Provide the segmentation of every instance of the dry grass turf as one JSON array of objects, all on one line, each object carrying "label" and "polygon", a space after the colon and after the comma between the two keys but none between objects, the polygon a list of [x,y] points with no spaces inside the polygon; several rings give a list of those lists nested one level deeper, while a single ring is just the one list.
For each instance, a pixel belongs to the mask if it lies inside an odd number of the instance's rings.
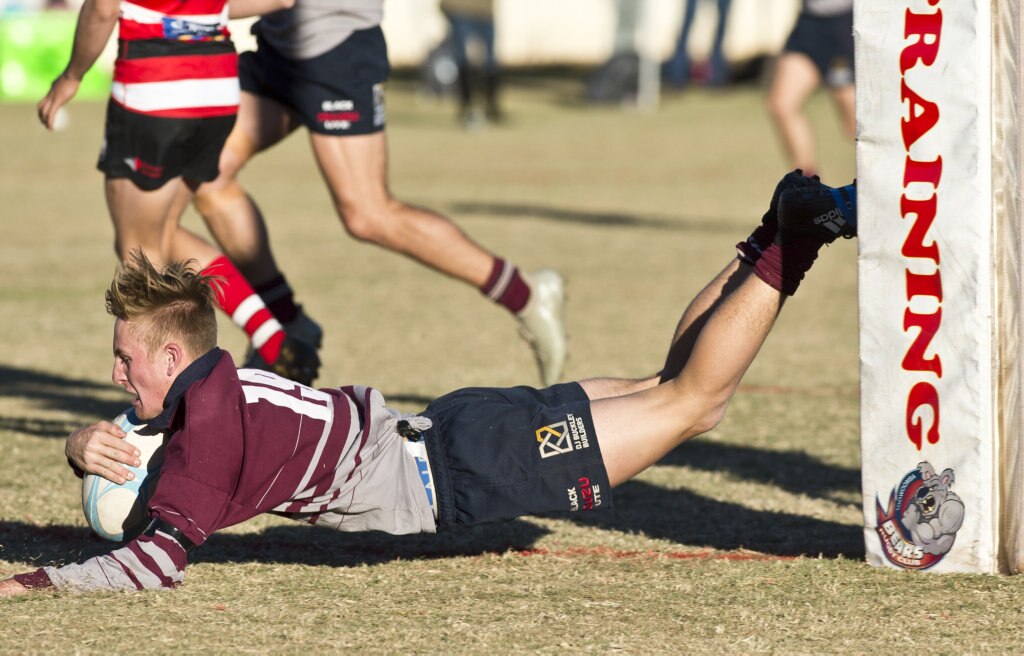
[{"label": "dry grass turf", "polygon": [[[0,602],[0,653],[340,652],[381,653],[866,653],[870,652],[1001,653],[1019,651],[1024,579],[907,574],[864,565],[860,504],[855,242],[829,247],[783,314],[722,424],[617,491],[614,510],[585,517],[534,518],[435,536],[345,535],[264,517],[217,535],[195,553],[183,586],[174,592],[80,596],[42,594]],[[392,83],[389,96],[392,187],[401,198],[446,212],[476,240],[527,268],[555,265],[569,277],[571,352],[566,378],[643,375],[657,369],[683,304],[723,265],[760,216],[784,165],[757,89],[669,96],[657,114],[580,106],[578,80],[523,76],[508,90],[509,125],[476,133],[458,130],[451,107],[423,101],[410,83]],[[128,401],[109,381],[111,326],[101,299],[115,262],[96,161],[102,125],[103,105],[72,104],[70,130],[48,135],[36,123],[30,106],[0,106],[0,195],[6,238],[0,284],[0,576],[93,555],[108,546],[90,535],[81,516],[79,486],[63,462],[63,438],[75,427],[114,416]],[[470,289],[343,234],[301,133],[254,161],[243,177],[268,216],[276,253],[307,308],[327,328],[321,384],[371,383],[405,411],[420,408],[437,395],[461,386],[536,383],[535,367],[510,318]],[[853,147],[841,138],[828,98],[816,96],[809,109],[821,136],[825,181],[844,182],[853,176]],[[245,345],[237,329],[222,321],[222,343],[239,357]],[[192,212],[186,225],[202,229]]]}]

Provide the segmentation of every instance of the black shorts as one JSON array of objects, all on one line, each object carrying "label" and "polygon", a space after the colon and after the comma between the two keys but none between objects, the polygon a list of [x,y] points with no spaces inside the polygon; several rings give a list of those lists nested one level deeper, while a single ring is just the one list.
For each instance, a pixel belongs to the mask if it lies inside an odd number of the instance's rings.
[{"label": "black shorts", "polygon": [[109,178],[129,178],[139,188],[148,191],[158,189],[170,180],[179,177],[196,182],[207,182],[215,179],[219,172],[218,164],[221,151],[236,120],[236,115],[202,118],[172,118],[152,116],[129,111],[111,100],[107,108],[104,142],[97,166]]},{"label": "black shorts", "polygon": [[438,526],[471,525],[561,511],[582,511],[608,508],[612,505],[611,489],[593,425],[589,398],[577,383],[566,383],[540,390],[528,387],[500,388],[471,388],[455,391],[432,402],[422,414],[433,421],[433,427],[423,433],[438,501]]},{"label": "black shorts", "polygon": [[390,72],[385,39],[380,27],[357,31],[332,50],[312,59],[288,59],[263,40],[258,38],[258,50],[240,54],[239,73],[241,90],[276,101],[291,110],[300,122],[313,132],[336,136],[368,134],[382,131],[385,126],[384,84]]},{"label": "black shorts", "polygon": [[822,17],[801,13],[794,28],[785,45],[784,52],[793,52],[803,54],[810,58],[818,70],[824,83],[831,88],[835,88],[852,85],[854,81],[853,11],[839,15]]}]

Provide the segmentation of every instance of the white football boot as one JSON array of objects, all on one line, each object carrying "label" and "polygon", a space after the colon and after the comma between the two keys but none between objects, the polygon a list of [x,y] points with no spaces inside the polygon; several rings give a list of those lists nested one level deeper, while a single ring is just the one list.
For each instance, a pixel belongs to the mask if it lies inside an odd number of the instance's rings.
[{"label": "white football boot", "polygon": [[567,341],[564,318],[565,293],[563,276],[553,269],[542,269],[524,276],[531,290],[530,298],[526,306],[517,314],[520,335],[531,345],[540,371],[540,376],[544,386],[552,385],[560,381],[567,354]]}]

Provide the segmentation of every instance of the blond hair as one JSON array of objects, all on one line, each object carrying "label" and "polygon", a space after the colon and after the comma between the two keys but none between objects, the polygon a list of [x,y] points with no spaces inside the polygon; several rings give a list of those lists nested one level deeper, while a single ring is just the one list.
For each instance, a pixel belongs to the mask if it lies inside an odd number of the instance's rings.
[{"label": "blond hair", "polygon": [[129,322],[135,335],[142,341],[151,356],[161,345],[177,340],[188,355],[195,359],[217,346],[214,285],[220,282],[218,278],[202,274],[196,270],[195,261],[169,263],[162,271],[158,271],[140,249],[130,252],[128,260],[118,265],[110,286],[105,295],[107,312],[116,318]]}]

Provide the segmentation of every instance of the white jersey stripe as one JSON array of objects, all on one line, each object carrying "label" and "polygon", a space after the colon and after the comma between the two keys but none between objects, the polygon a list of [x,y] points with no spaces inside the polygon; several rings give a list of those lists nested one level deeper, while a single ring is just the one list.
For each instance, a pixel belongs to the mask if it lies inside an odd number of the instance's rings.
[{"label": "white jersey stripe", "polygon": [[332,417],[331,408],[325,406],[289,396],[270,388],[253,385],[242,385],[246,403],[254,403],[265,401],[279,407],[287,407],[299,415],[330,423]]},{"label": "white jersey stripe", "polygon": [[126,84],[116,81],[112,84],[111,95],[114,100],[128,109],[144,112],[211,107],[225,107],[238,105],[240,100],[240,89],[238,79],[234,77],[226,78],[197,79]]},{"label": "white jersey stripe", "polygon": [[[169,556],[163,549],[153,542],[149,541],[139,541],[137,543],[141,550],[153,559],[165,577],[172,580],[180,582],[183,577]],[[175,538],[162,531],[157,531],[164,537],[175,544],[179,544]]]},{"label": "white jersey stripe", "polygon": [[[358,416],[358,409],[352,398],[346,396],[350,417],[354,418],[349,423],[345,446],[335,466],[335,476],[332,488],[337,487],[339,482],[345,480],[354,464],[353,451],[359,450],[360,444],[360,435],[362,431],[362,426],[354,419]],[[347,464],[349,468],[343,471],[341,468],[342,464]]]},{"label": "white jersey stripe", "polygon": [[[333,404],[329,403],[326,409],[330,409],[328,416],[324,418],[325,424],[315,451],[305,472],[293,495],[293,498],[298,498],[298,496],[305,488],[313,474],[317,470],[333,426],[334,413],[333,412]],[[313,398],[318,398],[324,393],[314,390],[308,390],[316,393]],[[305,399],[307,390],[304,389],[300,391]]]},{"label": "white jersey stripe", "polygon": [[121,0],[120,4],[121,12],[121,17],[142,24],[160,24],[165,17],[174,20],[181,20],[204,25],[223,26],[227,24],[228,14],[227,3],[220,14],[192,15],[169,15]]},{"label": "white jersey stripe", "polygon": [[254,348],[259,349],[272,337],[283,329],[280,323],[275,319],[271,317],[264,322],[252,335],[251,340]]},{"label": "white jersey stripe", "polygon": [[129,569],[144,589],[150,589],[161,588],[163,583],[159,576],[148,569],[129,548],[124,548],[114,551],[111,555]]}]

